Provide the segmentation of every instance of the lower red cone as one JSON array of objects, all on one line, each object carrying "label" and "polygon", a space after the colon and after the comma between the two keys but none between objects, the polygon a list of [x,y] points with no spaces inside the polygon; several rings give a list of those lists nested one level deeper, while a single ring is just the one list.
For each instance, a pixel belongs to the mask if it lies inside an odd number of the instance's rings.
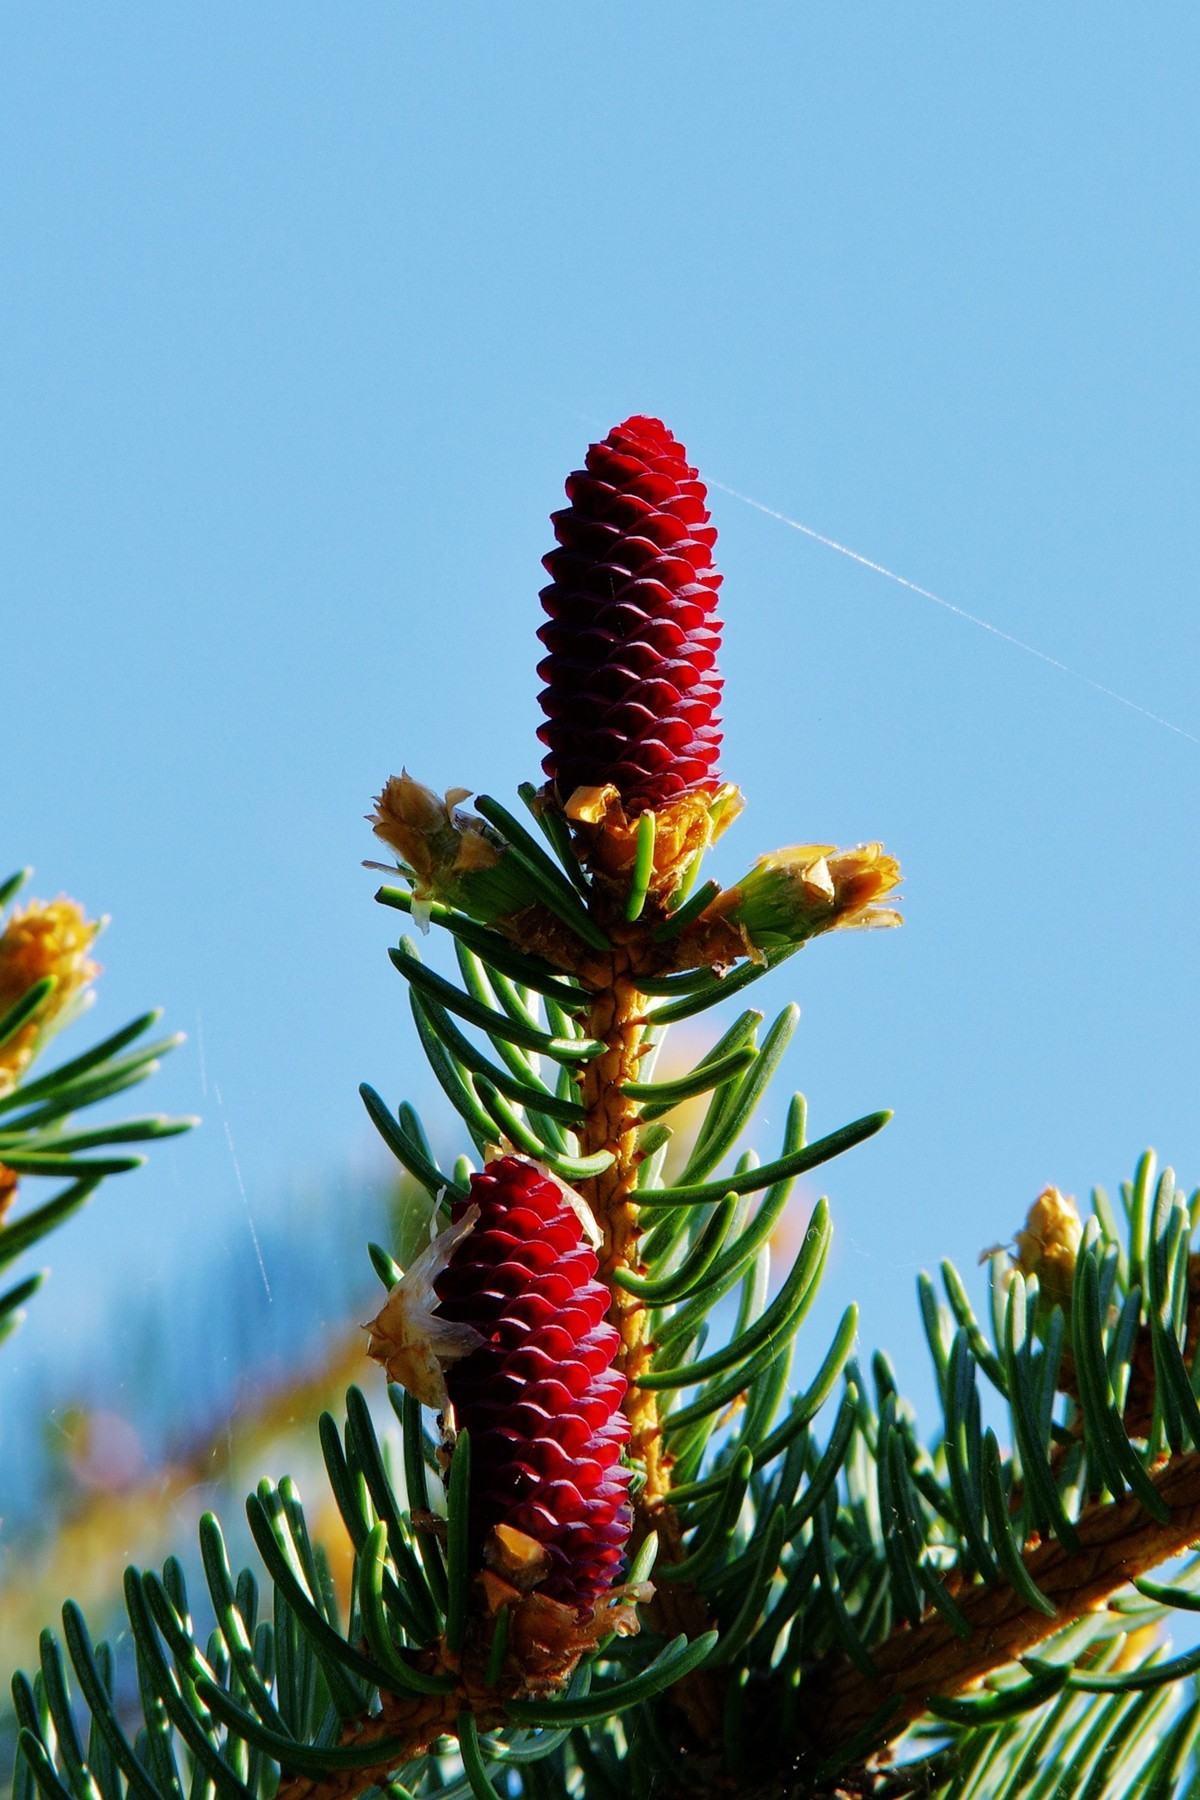
[{"label": "lower red cone", "polygon": [[620,1573],[630,1528],[629,1473],[619,1462],[629,1431],[620,1407],[626,1379],[611,1367],[620,1340],[605,1318],[609,1294],[594,1278],[599,1261],[586,1238],[580,1203],[537,1165],[512,1155],[493,1162],[471,1178],[469,1198],[456,1204],[454,1220],[476,1205],[480,1217],[434,1282],[434,1317],[470,1326],[486,1341],[444,1371],[457,1428],[469,1430],[472,1450],[470,1531],[474,1563],[480,1567],[492,1529],[501,1524],[525,1534],[546,1550],[550,1568],[538,1591],[586,1613]]}]

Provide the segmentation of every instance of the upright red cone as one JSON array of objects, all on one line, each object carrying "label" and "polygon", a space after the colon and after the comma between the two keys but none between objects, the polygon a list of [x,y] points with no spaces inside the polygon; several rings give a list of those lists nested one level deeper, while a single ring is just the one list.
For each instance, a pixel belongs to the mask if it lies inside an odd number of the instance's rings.
[{"label": "upright red cone", "polygon": [[721,736],[716,710],[722,685],[715,666],[721,628],[715,605],[721,578],[712,565],[716,530],[710,526],[704,488],[681,445],[658,419],[634,415],[589,449],[584,467],[565,483],[570,506],[551,516],[558,547],[542,559],[553,580],[540,594],[549,621],[538,633],[548,652],[537,670],[547,685],[539,697],[547,721],[538,731],[549,752],[542,765],[564,807],[576,790],[614,786],[630,818],[693,790],[715,788]]},{"label": "upright red cone", "polygon": [[619,1335],[604,1319],[610,1296],[594,1278],[598,1260],[586,1237],[584,1204],[533,1162],[508,1155],[471,1176],[470,1197],[456,1204],[454,1223],[478,1207],[476,1223],[455,1245],[446,1266],[433,1278],[434,1318],[478,1334],[477,1348],[448,1362],[443,1373],[457,1428],[470,1431],[472,1458],[470,1533],[477,1567],[486,1560],[495,1527],[523,1533],[546,1552],[547,1571],[538,1591],[585,1614],[619,1574],[632,1519],[627,1497],[629,1472],[619,1464],[629,1427],[620,1409],[627,1382],[612,1366]]}]

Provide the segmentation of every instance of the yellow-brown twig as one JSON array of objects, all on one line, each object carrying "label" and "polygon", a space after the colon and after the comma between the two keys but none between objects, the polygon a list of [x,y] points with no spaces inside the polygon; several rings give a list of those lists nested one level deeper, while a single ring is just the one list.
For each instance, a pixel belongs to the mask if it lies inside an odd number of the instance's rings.
[{"label": "yellow-brown twig", "polygon": [[580,972],[593,994],[587,1021],[588,1035],[606,1044],[606,1051],[583,1069],[580,1097],[586,1115],[580,1142],[584,1156],[607,1150],[615,1159],[606,1170],[581,1185],[581,1192],[593,1212],[602,1235],[599,1276],[609,1286],[612,1297],[610,1315],[622,1339],[616,1363],[630,1383],[625,1409],[630,1420],[632,1457],[646,1469],[646,1498],[656,1497],[663,1479],[655,1395],[638,1387],[638,1378],[644,1371],[652,1349],[646,1339],[644,1304],[611,1281],[615,1270],[638,1267],[638,1209],[634,1198],[638,1161],[638,1104],[623,1093],[624,1084],[637,1079],[644,1010],[628,951],[619,948],[608,957],[591,959]]},{"label": "yellow-brown twig", "polygon": [[[645,1470],[645,1484],[636,1502],[635,1543],[653,1531],[659,1534],[661,1562],[678,1562],[683,1554],[678,1517],[670,1503],[670,1464],[663,1448],[655,1391],[637,1386],[654,1350],[645,1330],[645,1304],[611,1281],[618,1268],[639,1269],[636,1191],[638,1106],[621,1091],[625,1083],[637,1078],[645,1003],[635,984],[640,958],[653,952],[645,930],[617,928],[614,935],[626,941],[610,958],[590,960],[578,973],[594,992],[587,1025],[589,1035],[607,1044],[606,1053],[586,1067],[580,1091],[586,1115],[582,1144],[586,1154],[608,1149],[615,1155],[613,1165],[582,1188],[603,1234],[600,1274],[612,1291],[611,1315],[621,1334],[619,1364],[630,1383],[626,1405],[631,1431],[631,1454]],[[703,1634],[712,1624],[703,1598],[690,1583],[661,1583],[648,1613],[654,1629],[666,1636]],[[700,1744],[709,1742],[722,1712],[715,1677],[699,1672],[679,1683],[674,1696]]]}]

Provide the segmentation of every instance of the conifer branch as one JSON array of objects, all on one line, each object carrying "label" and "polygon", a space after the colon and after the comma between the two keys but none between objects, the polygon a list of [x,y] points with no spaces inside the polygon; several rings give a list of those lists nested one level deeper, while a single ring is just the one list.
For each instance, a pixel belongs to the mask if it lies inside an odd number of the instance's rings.
[{"label": "conifer branch", "polygon": [[1032,1610],[1010,1585],[966,1588],[947,1583],[971,1631],[966,1640],[940,1615],[928,1612],[916,1627],[902,1626],[870,1653],[876,1673],[869,1677],[839,1657],[837,1670],[815,1677],[806,1721],[815,1743],[826,1751],[854,1736],[890,1700],[898,1704],[886,1723],[889,1740],[922,1715],[931,1697],[954,1697],[1027,1653],[1077,1619],[1103,1606],[1116,1592],[1200,1540],[1200,1453],[1192,1451],[1171,1458],[1151,1476],[1154,1488],[1171,1509],[1169,1523],[1159,1524],[1133,1495],[1092,1504],[1075,1522],[1080,1548],[1073,1554],[1054,1538],[1029,1551],[1023,1559],[1030,1578],[1057,1609],[1052,1617]]},{"label": "conifer branch", "polygon": [[[741,805],[718,775],[717,583],[703,486],[661,423],[638,417],[617,428],[570,478],[543,597],[545,789],[521,791],[553,854],[498,801],[392,777],[371,820],[399,861],[381,902],[451,936],[459,982],[427,964],[407,939],[389,953],[409,992],[422,1049],[484,1166],[438,1158],[413,1107],[363,1090],[379,1134],[426,1192],[435,1230],[404,1271],[371,1247],[388,1298],[369,1331],[402,1428],[394,1466],[358,1390],[319,1429],[330,1485],[355,1558],[347,1619],[291,1481],[263,1482],[247,1508],[273,1601],[260,1619],[255,1574],[232,1575],[216,1520],[201,1525],[202,1562],[218,1630],[196,1639],[181,1564],[125,1581],[144,1727],[131,1743],[109,1656],[68,1605],[65,1645],[95,1730],[83,1749],[57,1640],[43,1634],[40,1675],[13,1688],[23,1744],[15,1799],[160,1800],[211,1790],[217,1800],[351,1800],[371,1787],[394,1797],[611,1800],[634,1778],[663,1796],[868,1792],[871,1758],[915,1724],[939,1746],[887,1791],[1018,1795],[1055,1720],[1085,1748],[1055,1796],[1171,1795],[1200,1729],[1200,1702],[1174,1698],[1200,1652],[1161,1663],[1121,1621],[1200,1609],[1193,1587],[1120,1589],[1200,1538],[1200,1408],[1193,1379],[1200,1279],[1189,1248],[1200,1209],[1143,1158],[1120,1224],[1102,1194],[1087,1225],[1053,1189],[1032,1210],[1014,1258],[994,1257],[989,1338],[955,1270],[944,1266],[948,1312],[922,1276],[919,1299],[945,1421],[927,1446],[882,1354],[860,1370],[850,1305],[801,1392],[789,1394],[794,1343],[820,1284],[833,1231],[830,1203],[819,1200],[779,1282],[770,1251],[796,1179],[880,1130],[883,1112],[809,1139],[804,1097],[792,1096],[779,1150],[763,1161],[742,1143],[799,1017],[746,1011],[691,1069],[654,1081],[651,1066],[667,1027],[713,1009],[827,930],[898,922],[886,901],[900,872],[883,847],[800,844],[759,857],[732,888],[695,883],[703,854]],[[59,1127],[69,1102],[101,1097],[78,1062],[57,1097],[37,1087],[12,1169],[96,1175],[75,1152],[161,1129],[151,1120],[80,1138]],[[1161,1743],[1131,1766],[1108,1695],[1147,1690],[1144,1718],[1176,1708]],[[703,1115],[674,1174],[663,1175],[676,1109],[697,1099]],[[984,1428],[980,1379],[1003,1397],[1011,1437]],[[14,1043],[48,995],[29,988],[6,1023]],[[104,1095],[141,1070],[120,1060],[98,1070]]]},{"label": "conifer branch", "polygon": [[[158,1057],[182,1041],[179,1036],[129,1049],[161,1015],[152,1011],[48,1072],[37,1073],[34,1065],[62,1028],[69,1027],[88,1002],[88,989],[101,970],[89,955],[103,921],[89,921],[75,902],[62,898],[48,903],[32,900],[14,909],[0,929],[0,1283],[8,1267],[73,1215],[109,1176],[137,1169],[145,1159],[126,1147],[182,1133],[197,1122],[193,1119],[170,1119],[160,1115],[104,1123],[85,1130],[73,1129],[73,1120],[81,1112],[139,1083],[158,1070]],[[0,1294],[0,1341],[21,1323],[24,1305],[40,1287],[44,1273],[35,1272]],[[63,1178],[68,1185],[39,1206],[21,1209],[19,1192],[24,1179]],[[21,869],[0,884],[0,915],[16,896],[32,870]]]}]

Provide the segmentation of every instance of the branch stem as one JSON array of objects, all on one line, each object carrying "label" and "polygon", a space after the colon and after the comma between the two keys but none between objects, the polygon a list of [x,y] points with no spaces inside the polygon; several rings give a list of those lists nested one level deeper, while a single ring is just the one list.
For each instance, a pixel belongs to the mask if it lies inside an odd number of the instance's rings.
[{"label": "branch stem", "polygon": [[[639,1270],[638,1242],[640,1231],[635,1195],[638,1161],[639,1103],[622,1092],[626,1084],[637,1080],[645,1007],[637,987],[629,948],[620,945],[610,956],[590,958],[579,974],[593,994],[586,1024],[587,1035],[604,1043],[607,1049],[582,1071],[580,1098],[586,1116],[581,1135],[582,1156],[608,1151],[614,1159],[608,1168],[580,1185],[580,1192],[591,1208],[602,1235],[599,1275],[612,1294],[610,1316],[620,1335],[617,1365],[630,1383],[625,1404],[631,1432],[630,1454],[646,1471],[643,1506],[650,1506],[665,1492],[666,1480],[656,1396],[638,1385],[639,1376],[647,1369],[652,1348],[646,1337],[644,1303],[612,1281],[616,1270]],[[636,926],[631,935],[644,935]]]},{"label": "branch stem", "polygon": [[[612,929],[617,946],[609,959],[591,958],[576,973],[594,995],[585,1026],[588,1035],[605,1043],[606,1052],[582,1069],[580,1097],[586,1114],[580,1150],[586,1155],[604,1150],[614,1155],[612,1165],[580,1187],[603,1234],[599,1275],[611,1289],[611,1317],[622,1338],[617,1364],[630,1382],[625,1404],[631,1430],[630,1453],[646,1474],[635,1508],[634,1547],[657,1531],[661,1562],[678,1563],[684,1556],[679,1518],[670,1501],[670,1459],[664,1450],[656,1392],[639,1386],[639,1377],[648,1367],[654,1347],[647,1337],[645,1302],[613,1282],[616,1270],[642,1273],[636,1193],[640,1104],[622,1090],[637,1078],[640,1048],[645,1028],[645,998],[636,985],[638,968],[654,955],[647,926],[641,922]],[[682,1633],[694,1639],[712,1626],[705,1600],[691,1582],[663,1582],[649,1606],[652,1628],[669,1638]],[[673,1694],[699,1745],[709,1745],[722,1712],[719,1684],[711,1673],[698,1670],[678,1683]]]}]

